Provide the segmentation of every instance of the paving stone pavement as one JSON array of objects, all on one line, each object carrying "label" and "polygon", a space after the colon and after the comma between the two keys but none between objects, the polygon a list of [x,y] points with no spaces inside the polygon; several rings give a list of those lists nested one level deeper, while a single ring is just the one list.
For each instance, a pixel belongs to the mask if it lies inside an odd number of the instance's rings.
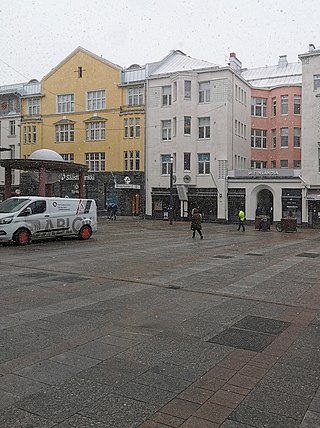
[{"label": "paving stone pavement", "polygon": [[99,218],[99,231],[91,240],[84,242],[72,239],[37,242],[27,247],[0,245],[0,428],[52,428],[152,428],[171,427],[194,428],[292,428],[320,428],[320,230],[299,229],[297,233],[261,232],[248,225],[245,233],[236,231],[236,225],[203,224],[204,240],[192,239],[188,223],[173,223],[120,217],[114,222]]}]

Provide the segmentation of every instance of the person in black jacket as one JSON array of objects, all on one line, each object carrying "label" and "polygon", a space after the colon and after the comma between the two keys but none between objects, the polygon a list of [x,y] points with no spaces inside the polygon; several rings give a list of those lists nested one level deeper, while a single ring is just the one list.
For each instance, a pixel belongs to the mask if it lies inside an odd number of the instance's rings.
[{"label": "person in black jacket", "polygon": [[192,214],[191,223],[191,229],[193,232],[192,238],[195,238],[195,232],[197,231],[199,234],[201,239],[203,239],[202,229],[201,222],[202,219],[200,214],[197,209],[194,209]]}]

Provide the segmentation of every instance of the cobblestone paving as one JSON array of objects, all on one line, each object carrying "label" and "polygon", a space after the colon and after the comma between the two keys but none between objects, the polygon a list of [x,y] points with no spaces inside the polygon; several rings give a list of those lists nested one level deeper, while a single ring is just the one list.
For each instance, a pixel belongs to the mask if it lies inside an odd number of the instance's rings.
[{"label": "cobblestone paving", "polygon": [[28,247],[0,246],[0,428],[90,428],[159,428],[163,427],[202,428],[263,428],[320,428],[320,230],[301,229],[296,233],[260,232],[248,225],[245,233],[237,232],[235,225],[203,224],[204,240],[191,239],[189,224],[152,221],[120,217],[116,222],[99,219],[99,232],[87,242],[69,239],[34,243]]}]

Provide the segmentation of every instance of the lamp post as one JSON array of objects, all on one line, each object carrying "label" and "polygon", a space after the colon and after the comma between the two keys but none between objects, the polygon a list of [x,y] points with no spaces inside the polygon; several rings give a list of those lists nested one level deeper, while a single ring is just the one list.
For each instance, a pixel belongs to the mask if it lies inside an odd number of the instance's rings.
[{"label": "lamp post", "polygon": [[169,209],[169,224],[172,225],[173,221],[173,156],[171,156],[170,159],[170,190]]}]

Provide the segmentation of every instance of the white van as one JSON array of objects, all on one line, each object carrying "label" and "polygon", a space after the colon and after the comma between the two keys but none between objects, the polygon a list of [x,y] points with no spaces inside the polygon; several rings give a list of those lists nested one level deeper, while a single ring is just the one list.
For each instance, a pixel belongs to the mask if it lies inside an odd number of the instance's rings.
[{"label": "white van", "polygon": [[27,245],[34,239],[38,239],[49,238],[59,236],[77,236],[81,239],[86,240],[90,238],[93,232],[97,232],[97,210],[95,201],[91,199],[77,199],[48,197],[26,196],[8,198],[0,203],[0,242],[8,242],[12,241],[19,245]]}]

